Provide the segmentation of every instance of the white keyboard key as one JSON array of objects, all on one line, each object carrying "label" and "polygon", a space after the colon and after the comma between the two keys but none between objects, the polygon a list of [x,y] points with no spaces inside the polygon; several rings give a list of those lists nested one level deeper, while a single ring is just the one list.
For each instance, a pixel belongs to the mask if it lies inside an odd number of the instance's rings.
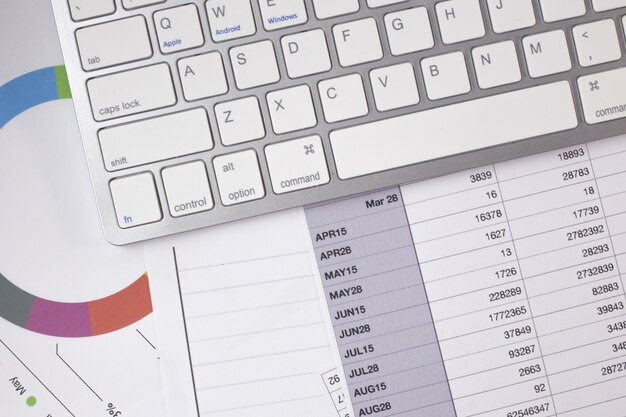
[{"label": "white keyboard key", "polygon": [[509,40],[494,44],[474,48],[472,52],[475,70],[480,88],[486,89],[513,83],[520,81],[522,77],[518,59],[514,42]]},{"label": "white keyboard key", "polygon": [[339,1],[335,0],[312,0],[317,18],[321,20],[353,13],[359,11],[359,0],[343,0]]},{"label": "white keyboard key", "polygon": [[130,176],[113,180],[110,185],[113,201],[118,222],[120,228],[125,229],[159,221],[162,219],[162,215],[153,177],[151,173],[143,173],[136,175]]},{"label": "white keyboard key", "polygon": [[122,0],[122,4],[125,9],[129,10],[156,4],[164,3],[167,0]]},{"label": "white keyboard key", "polygon": [[249,150],[241,152],[215,157],[213,162],[221,198],[222,203],[226,206],[230,206],[236,204],[260,199],[265,196],[265,191],[256,154],[254,150]]},{"label": "white keyboard key", "polygon": [[[152,48],[145,20],[142,15],[79,29],[75,33],[83,69],[89,71],[144,59],[152,56]],[[120,45],[125,45],[121,49]]]},{"label": "white keyboard key", "polygon": [[73,20],[80,21],[107,15],[114,13],[116,9],[114,0],[69,0],[70,12]]},{"label": "white keyboard key", "polygon": [[306,23],[308,19],[304,0],[259,0],[259,3],[262,15],[264,28],[268,31],[289,27]]},{"label": "white keyboard key", "polygon": [[280,194],[327,184],[330,180],[323,145],[320,137],[316,135],[300,139],[270,145],[265,148],[266,158],[274,192]]},{"label": "white keyboard key", "polygon": [[360,74],[353,74],[345,76],[322,81],[318,85],[319,91],[321,98],[325,119],[328,123],[332,123],[366,115],[369,111],[362,80]]},{"label": "white keyboard key", "polygon": [[197,8],[192,4],[186,5],[159,11],[154,14],[154,19],[161,52],[166,54],[194,48],[205,44]]},{"label": "white keyboard key", "polygon": [[528,36],[523,39],[523,47],[529,74],[532,78],[536,78],[568,71],[572,68],[569,50],[564,30],[559,30]]},{"label": "white keyboard key", "polygon": [[425,81],[427,93],[430,100],[436,100],[448,97],[460,95],[470,92],[471,88],[464,56],[462,52],[455,52],[447,54],[423,59],[421,63],[423,75]]},{"label": "white keyboard key", "polygon": [[96,121],[102,121],[174,105],[177,101],[168,64],[164,63],[91,79],[86,83],[92,107],[93,114]]},{"label": "white keyboard key", "polygon": [[626,118],[626,67],[586,76],[578,78],[578,84],[586,122],[589,124],[595,124],[621,118]]},{"label": "white keyboard key", "polygon": [[431,25],[426,7],[418,7],[387,14],[384,19],[391,51],[393,55],[401,55],[429,49],[434,47],[434,40]]},{"label": "white keyboard key", "polygon": [[215,42],[219,42],[249,36],[256,33],[256,27],[251,7],[250,0],[207,0],[205,4],[212,38]]},{"label": "white keyboard key", "polygon": [[280,78],[274,47],[272,42],[268,40],[232,48],[230,51],[231,60],[237,86],[241,90],[247,89],[278,82]]},{"label": "white keyboard key", "polygon": [[[367,3],[370,8],[375,8],[389,5],[398,3],[402,3],[407,1],[409,0],[367,0]],[[337,1],[342,1],[340,0],[334,0]]]},{"label": "white keyboard key", "polygon": [[228,146],[260,139],[265,137],[266,133],[257,97],[252,96],[215,105],[215,111],[222,143]]},{"label": "white keyboard key", "polygon": [[111,172],[160,161],[201,152],[207,151],[213,148],[213,140],[206,112],[202,107],[190,110],[103,129],[98,134],[106,170]]},{"label": "white keyboard key", "polygon": [[532,0],[488,0],[487,2],[494,33],[504,33],[534,26],[536,21]]},{"label": "white keyboard key", "polygon": [[561,0],[540,0],[543,17],[544,21],[549,23],[573,18],[581,16],[586,13],[586,9],[585,0],[569,0],[565,1]]},{"label": "white keyboard key", "polygon": [[616,9],[626,7],[626,0],[592,0],[594,10],[599,12]]},{"label": "white keyboard key", "polygon": [[339,178],[346,179],[435,159],[453,154],[457,154],[574,128],[579,124],[569,81],[561,82],[539,86],[423,111],[331,132],[330,138]]},{"label": "white keyboard key", "polygon": [[401,64],[375,69],[370,72],[370,79],[374,95],[376,107],[380,112],[418,104],[420,99],[413,66],[410,62]]},{"label": "white keyboard key", "polygon": [[310,90],[307,84],[271,92],[267,94],[267,99],[269,110],[274,132],[280,134],[301,130],[315,126],[317,124],[317,120]]},{"label": "white keyboard key", "polygon": [[221,95],[228,92],[228,85],[224,69],[222,57],[218,51],[178,60],[178,68],[183,90],[184,96],[187,101],[191,101]]},{"label": "white keyboard key", "polygon": [[436,7],[436,11],[440,28],[442,39],[445,44],[451,44],[485,36],[485,29],[480,5],[478,0],[449,0],[437,3]]},{"label": "white keyboard key", "polygon": [[343,67],[347,67],[373,61],[382,59],[383,55],[382,49],[376,21],[373,17],[360,20],[354,21],[334,26],[333,31],[334,36],[340,63]]},{"label": "white keyboard key", "polygon": [[170,213],[172,217],[179,217],[195,213],[211,210],[214,206],[205,165],[203,161],[196,161],[191,163],[165,168],[162,172],[163,181]]},{"label": "white keyboard key", "polygon": [[282,47],[288,74],[290,78],[297,78],[329,71],[332,67],[326,37],[324,31],[319,29],[303,32],[283,37],[281,40]]},{"label": "white keyboard key", "polygon": [[617,30],[614,21],[611,19],[604,20],[573,27],[573,33],[579,62],[582,67],[588,67],[618,60],[622,57]]}]

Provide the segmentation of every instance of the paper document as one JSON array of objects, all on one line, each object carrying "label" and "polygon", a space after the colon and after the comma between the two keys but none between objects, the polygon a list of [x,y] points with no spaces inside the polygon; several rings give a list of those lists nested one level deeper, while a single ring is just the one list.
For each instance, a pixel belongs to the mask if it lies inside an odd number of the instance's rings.
[{"label": "paper document", "polygon": [[[626,137],[618,137],[450,175],[442,178],[306,207],[303,222],[293,210],[174,238],[171,244],[155,243],[147,252],[163,265],[161,300],[176,292],[183,295],[171,320],[186,323],[187,337],[176,338],[181,353],[173,356],[185,356],[188,339],[192,365],[186,395],[197,397],[198,407],[187,415],[247,416],[336,415],[339,408],[324,411],[322,398],[330,396],[349,416],[473,417],[552,416],[581,417],[624,417],[626,406],[626,299],[622,271],[626,271]],[[314,373],[326,365],[325,390],[315,389]],[[335,401],[331,382],[340,384]],[[172,266],[174,245],[179,270]],[[311,259],[320,273],[311,272]]]},{"label": "paper document", "polygon": [[154,278],[155,307],[163,309],[157,317],[161,327],[160,339],[163,355],[170,357],[163,372],[166,383],[177,380],[181,369],[192,367],[184,376],[186,384],[184,388],[171,393],[170,403],[176,406],[170,413],[180,413],[182,406],[190,415],[274,417],[292,415],[316,417],[332,415],[332,401],[321,383],[321,373],[336,367],[334,342],[331,341],[318,278],[314,270],[301,210],[292,210],[180,236],[147,244],[147,256]]}]

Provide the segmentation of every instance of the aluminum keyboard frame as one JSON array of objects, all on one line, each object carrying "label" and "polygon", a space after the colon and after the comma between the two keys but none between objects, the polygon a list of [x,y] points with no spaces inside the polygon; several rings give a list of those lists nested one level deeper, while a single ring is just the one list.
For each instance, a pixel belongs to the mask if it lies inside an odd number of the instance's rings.
[{"label": "aluminum keyboard frame", "polygon": [[[586,15],[561,22],[545,23],[542,18],[539,0],[533,0],[537,22],[533,27],[503,34],[493,33],[485,0],[480,0],[487,34],[482,38],[451,45],[443,45],[432,0],[414,0],[370,10],[362,0],[360,12],[320,21],[315,18],[312,0],[305,0],[308,16],[306,24],[268,32],[264,30],[257,0],[251,1],[257,27],[256,35],[218,43],[212,42],[204,0],[169,0],[164,3],[127,11],[117,0],[115,14],[79,22],[72,21],[67,0],[51,0],[53,6],[78,120],[105,235],[112,244],[121,245],[304,205],[385,187],[404,184],[472,168],[626,133],[626,118],[591,126],[585,123],[576,84],[577,77],[626,66],[626,45],[622,20],[626,8],[595,14],[590,0],[586,0],[588,10]],[[328,136],[330,131],[397,116],[561,80],[569,80],[574,96],[579,125],[576,129],[439,159],[347,180],[338,179]],[[106,172],[97,134],[99,130],[107,127],[168,114],[197,107],[206,107],[216,147],[210,151],[112,172]],[[92,78],[161,62],[169,63],[178,100],[176,106],[103,122],[94,121],[85,82]],[[140,61],[88,72],[82,70],[74,31],[80,28],[136,15],[145,15],[153,50],[153,57]],[[326,185],[280,195],[273,194],[264,152],[265,145],[312,135],[321,134],[326,153],[331,181]],[[161,172],[164,167],[202,159],[206,164],[215,205],[211,211],[174,218],[169,213]],[[263,199],[226,207],[221,203],[212,162],[213,157],[253,148],[257,152],[267,195]],[[164,218],[160,222],[124,229],[118,226],[109,186],[112,179],[148,171],[153,172]],[[225,95],[192,102],[185,102],[176,63],[178,59],[217,50],[222,54],[230,91]],[[242,91],[237,91],[228,53],[229,48],[266,39],[274,41],[281,79],[279,83]],[[316,86],[321,80],[359,72],[363,79],[370,113],[366,117],[330,124],[325,122]],[[282,135],[273,135],[266,97],[267,92],[307,83],[313,94],[313,100],[318,116],[318,125],[313,128]],[[152,16],[156,11],[193,2],[198,8],[205,39],[205,46],[165,55],[161,54]],[[259,97],[267,135],[264,139],[225,147],[221,142],[214,111],[215,104],[253,95]],[[294,80],[288,77],[280,43],[283,36],[317,28],[325,30],[333,67],[331,71]],[[338,61],[332,31],[334,25],[372,16],[377,19],[384,55],[382,60],[342,69]],[[381,113],[376,110],[369,78],[369,70],[410,61],[416,69],[420,101],[417,105]],[[421,59],[459,50],[465,54],[472,90],[469,94],[435,101],[428,100],[419,64]],[[391,55],[383,18],[385,14],[418,6],[427,6],[436,47],[421,52],[398,56]],[[470,52],[475,47],[510,39],[515,42],[523,81],[510,85],[482,91],[478,86]],[[612,17],[616,22],[621,40],[622,58],[618,61],[586,68],[579,66],[571,32],[573,26]],[[555,29],[565,29],[573,67],[570,72],[534,79],[529,77],[521,42],[523,37]],[[385,138],[381,138],[381,147],[385,145]]]}]

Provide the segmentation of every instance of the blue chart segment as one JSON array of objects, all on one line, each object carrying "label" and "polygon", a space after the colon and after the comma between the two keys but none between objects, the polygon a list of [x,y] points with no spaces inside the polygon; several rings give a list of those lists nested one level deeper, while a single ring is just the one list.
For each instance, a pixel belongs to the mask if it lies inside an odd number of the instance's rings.
[{"label": "blue chart segment", "polygon": [[64,66],[54,66],[37,70],[23,75],[1,86],[0,87],[0,128],[4,127],[8,122],[28,109],[47,102],[62,99],[71,98],[71,94]]}]

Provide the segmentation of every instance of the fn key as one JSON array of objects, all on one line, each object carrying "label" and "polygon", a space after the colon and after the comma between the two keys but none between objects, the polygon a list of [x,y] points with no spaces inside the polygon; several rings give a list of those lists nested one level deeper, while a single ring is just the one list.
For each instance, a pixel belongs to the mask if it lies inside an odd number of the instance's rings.
[{"label": "fn key", "polygon": [[151,173],[142,173],[135,175],[116,179],[110,182],[110,188],[114,204],[119,227],[124,229],[155,222],[160,221],[162,217],[159,201],[153,177]]}]

